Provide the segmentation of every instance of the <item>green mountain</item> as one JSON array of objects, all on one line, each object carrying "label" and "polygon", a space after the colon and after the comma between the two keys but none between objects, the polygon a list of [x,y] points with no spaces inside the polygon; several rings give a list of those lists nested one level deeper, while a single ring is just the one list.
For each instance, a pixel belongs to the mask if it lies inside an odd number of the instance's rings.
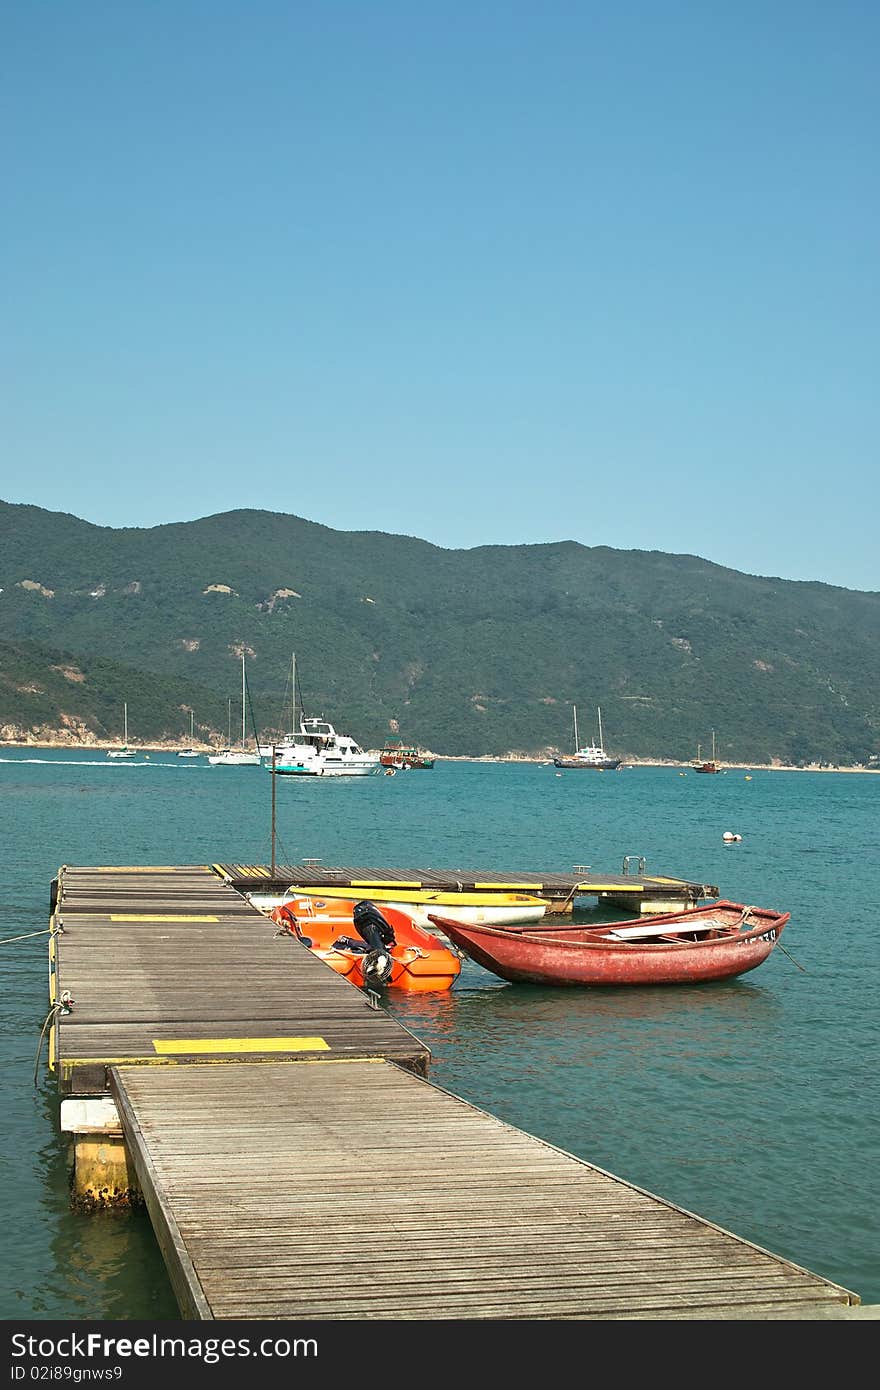
[{"label": "green mountain", "polygon": [[473,755],[572,747],[572,704],[577,706],[581,742],[590,738],[601,705],[606,746],[619,755],[687,759],[717,731],[718,754],[723,760],[862,763],[880,752],[880,594],[742,574],[691,556],[556,543],[448,551],[414,538],[377,533],[344,533],[289,515],[247,509],[150,529],[99,527],[65,514],[0,502],[0,655],[16,673],[2,684],[2,723],[34,723],[33,684],[47,683],[46,671],[72,660],[88,678],[75,682],[54,671],[46,708],[54,719],[75,712],[120,735],[123,699],[128,699],[130,732],[145,738],[188,735],[189,708],[225,740],[229,699],[233,700],[233,731],[240,726],[241,651],[245,652],[253,708],[261,733],[290,726],[289,663],[295,651],[306,713],[324,714],[368,747],[396,734],[442,753]]}]

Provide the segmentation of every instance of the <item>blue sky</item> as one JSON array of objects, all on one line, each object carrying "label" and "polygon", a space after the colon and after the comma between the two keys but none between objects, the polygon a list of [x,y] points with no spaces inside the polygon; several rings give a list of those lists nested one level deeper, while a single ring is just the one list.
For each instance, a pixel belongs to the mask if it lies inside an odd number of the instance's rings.
[{"label": "blue sky", "polygon": [[297,514],[336,528],[413,534],[447,547],[560,540],[699,555],[740,570],[878,591],[878,176],[880,7],[872,3],[570,2],[322,3],[210,0],[59,4],[36,0],[0,10],[2,187],[0,495],[112,525],[150,525],[250,506]]}]

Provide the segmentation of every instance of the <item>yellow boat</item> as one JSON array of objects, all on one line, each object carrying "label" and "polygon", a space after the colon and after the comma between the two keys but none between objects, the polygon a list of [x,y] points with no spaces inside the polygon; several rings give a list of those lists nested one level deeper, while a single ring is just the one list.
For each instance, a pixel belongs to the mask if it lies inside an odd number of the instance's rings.
[{"label": "yellow boat", "polygon": [[439,913],[473,925],[503,926],[513,924],[526,924],[540,921],[550,904],[548,899],[520,892],[502,891],[439,891],[426,888],[406,888],[393,885],[382,886],[363,884],[317,888],[293,885],[282,895],[248,894],[249,900],[257,907],[265,911],[290,902],[294,899],[309,899],[320,914],[322,903],[329,907],[338,900],[368,900],[381,908],[386,907],[405,912],[422,928],[437,931],[429,919],[429,913]]}]

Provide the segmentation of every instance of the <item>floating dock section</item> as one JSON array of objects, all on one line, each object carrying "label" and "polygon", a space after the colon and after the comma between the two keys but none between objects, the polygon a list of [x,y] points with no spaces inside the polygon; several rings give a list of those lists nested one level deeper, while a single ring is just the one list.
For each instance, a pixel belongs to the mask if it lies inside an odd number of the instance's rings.
[{"label": "floating dock section", "polygon": [[53,894],[50,976],[54,1017],[50,1061],[62,1093],[62,1127],[77,1144],[77,1191],[97,1201],[138,1194],[146,1202],[182,1316],[189,1319],[454,1319],[802,1319],[846,1317],[859,1296],[471,1106],[428,1080],[430,1053],[408,1030],[249,904],[208,865],[183,868],[63,869]]},{"label": "floating dock section", "polygon": [[353,896],[368,897],[371,889],[422,889],[441,892],[519,892],[547,898],[550,912],[570,913],[577,897],[595,897],[601,902],[623,907],[628,913],[676,911],[719,895],[718,886],[664,875],[646,875],[643,857],[627,856],[625,867],[631,862],[641,866],[641,872],[596,875],[586,868],[547,872],[514,871],[506,873],[486,870],[327,866],[313,859],[289,865],[214,864],[214,871],[239,893],[283,893],[293,885],[312,892],[331,887],[351,888]]},{"label": "floating dock section", "polygon": [[846,1291],[520,1131],[390,1063],[342,1063],[337,1066],[183,1067],[164,1073],[136,1066],[113,1069],[114,1095],[182,1313],[192,1319],[613,1319],[794,1318],[833,1316],[854,1298]]}]

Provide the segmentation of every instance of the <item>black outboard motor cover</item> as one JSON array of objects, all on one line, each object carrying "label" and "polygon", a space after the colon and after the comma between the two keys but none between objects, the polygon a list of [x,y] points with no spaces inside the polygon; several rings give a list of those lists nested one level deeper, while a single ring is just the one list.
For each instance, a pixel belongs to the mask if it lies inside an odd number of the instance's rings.
[{"label": "black outboard motor cover", "polygon": [[395,937],[393,929],[375,905],[368,901],[361,901],[355,904],[353,911],[353,922],[356,930],[372,950],[379,950],[395,945]]}]

